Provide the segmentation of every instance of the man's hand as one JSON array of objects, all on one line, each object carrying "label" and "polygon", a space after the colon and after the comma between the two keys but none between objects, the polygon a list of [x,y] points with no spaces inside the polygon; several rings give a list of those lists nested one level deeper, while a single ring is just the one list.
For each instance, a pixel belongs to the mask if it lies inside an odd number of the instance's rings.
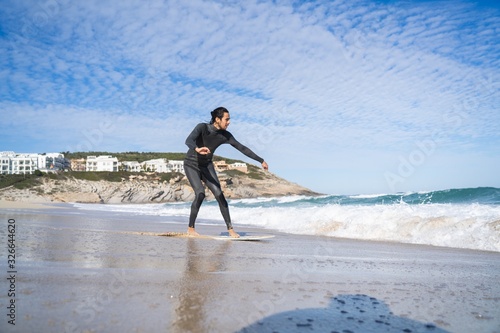
[{"label": "man's hand", "polygon": [[198,154],[203,155],[211,154],[210,153],[210,149],[207,147],[202,147],[200,148],[195,148],[195,150]]},{"label": "man's hand", "polygon": [[264,170],[268,170],[268,164],[264,161],[263,163],[262,161],[262,166]]}]

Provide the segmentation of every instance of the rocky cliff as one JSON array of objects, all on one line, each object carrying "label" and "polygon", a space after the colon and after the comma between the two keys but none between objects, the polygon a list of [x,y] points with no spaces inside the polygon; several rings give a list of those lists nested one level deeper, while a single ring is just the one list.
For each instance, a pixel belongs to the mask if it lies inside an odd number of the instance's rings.
[{"label": "rocky cliff", "polygon": [[[155,203],[185,201],[191,201],[194,197],[193,192],[186,178],[181,176],[162,182],[158,177],[150,176],[132,176],[119,182],[83,180],[68,176],[61,179],[54,179],[42,177],[37,184],[28,189],[17,189],[11,186],[0,190],[0,200],[34,202],[68,202],[91,203]],[[308,189],[280,178],[269,172],[259,170],[251,176],[241,173],[232,176],[220,175],[221,184],[226,198],[247,198],[271,196],[302,195],[319,195]],[[206,192],[209,199],[214,197],[207,188]]]}]

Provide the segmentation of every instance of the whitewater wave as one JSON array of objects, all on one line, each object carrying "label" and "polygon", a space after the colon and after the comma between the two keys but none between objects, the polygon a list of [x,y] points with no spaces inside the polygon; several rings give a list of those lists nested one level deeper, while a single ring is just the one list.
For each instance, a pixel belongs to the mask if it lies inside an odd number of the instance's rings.
[{"label": "whitewater wave", "polygon": [[414,206],[405,204],[394,204],[392,205],[357,206],[330,205],[319,207],[287,208],[252,208],[248,209],[236,208],[232,210],[235,222],[289,233],[327,236],[378,241],[391,241],[405,243],[421,244],[494,251],[500,251],[500,207],[494,207],[476,204],[462,205],[438,204]]},{"label": "whitewater wave", "polygon": [[[492,251],[500,252],[500,190],[492,188],[470,189],[398,194],[360,195],[349,196],[331,195],[316,197],[298,196],[229,200],[233,225],[264,228],[292,234],[315,235],[379,241],[387,241]],[[177,222],[187,222],[190,210],[190,203],[170,203],[165,204],[131,205],[76,205],[81,209],[104,210],[130,214],[174,217]],[[201,223],[224,225],[216,202],[208,201],[202,207],[198,218]]]}]

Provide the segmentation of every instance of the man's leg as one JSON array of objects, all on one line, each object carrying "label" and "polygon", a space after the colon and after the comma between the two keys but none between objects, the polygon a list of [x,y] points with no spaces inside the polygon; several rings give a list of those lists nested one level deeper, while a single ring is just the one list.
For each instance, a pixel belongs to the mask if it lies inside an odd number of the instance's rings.
[{"label": "man's leg", "polygon": [[230,216],[228,204],[223,193],[221,189],[220,183],[217,176],[213,165],[209,165],[202,173],[204,181],[213,194],[219,205],[220,210],[230,235],[233,237],[240,237],[233,229]]},{"label": "man's leg", "polygon": [[195,197],[193,201],[191,206],[191,210],[189,219],[188,234],[196,236],[199,235],[195,230],[195,222],[200,208],[202,204],[205,197],[205,192],[204,187],[201,180],[202,177],[201,172],[193,168],[185,166],[185,172],[188,179],[194,191]]}]

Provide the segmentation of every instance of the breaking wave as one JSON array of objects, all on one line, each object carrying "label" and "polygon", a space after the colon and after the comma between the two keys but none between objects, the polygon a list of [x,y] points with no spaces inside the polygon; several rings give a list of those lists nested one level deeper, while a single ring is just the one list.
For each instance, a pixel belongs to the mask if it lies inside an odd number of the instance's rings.
[{"label": "breaking wave", "polygon": [[[368,195],[332,195],[316,197],[296,196],[229,200],[233,224],[237,227],[243,226],[263,228],[293,234],[315,235],[379,241],[387,241],[492,251],[500,252],[500,188],[468,188],[426,192]],[[166,216],[172,217],[178,222],[186,222],[189,215],[190,203],[169,203],[164,204],[130,205],[76,205],[82,209],[87,209],[126,212],[130,214]],[[217,224],[224,225],[216,202],[208,201],[201,207],[198,223]]]}]

